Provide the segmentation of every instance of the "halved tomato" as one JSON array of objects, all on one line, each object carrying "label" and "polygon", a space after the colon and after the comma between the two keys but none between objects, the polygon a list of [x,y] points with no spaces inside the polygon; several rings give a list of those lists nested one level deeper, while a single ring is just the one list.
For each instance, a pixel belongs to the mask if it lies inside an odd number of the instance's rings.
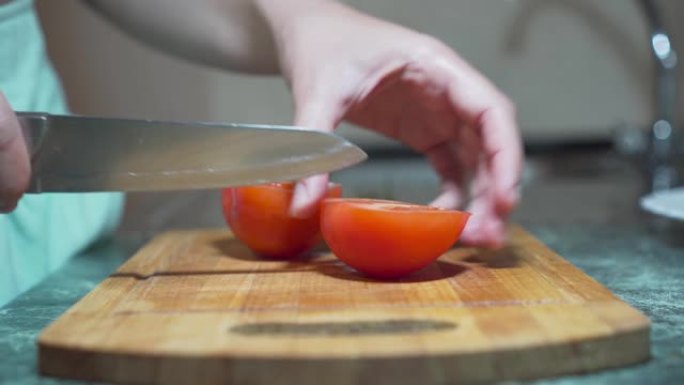
[{"label": "halved tomato", "polygon": [[[222,193],[222,202],[224,218],[236,237],[244,243],[254,252],[263,256],[282,259],[291,258],[310,250],[320,238],[320,207],[310,218],[293,218],[288,213],[294,191],[295,183],[273,183],[268,184],[224,189]],[[327,197],[340,197],[342,189],[340,185],[331,183],[327,192]]]},{"label": "halved tomato", "polygon": [[402,277],[424,268],[453,246],[458,239],[470,215],[469,213],[401,202],[369,199],[326,199],[323,203],[321,218],[321,229],[323,237],[333,253],[341,260],[357,270],[369,276],[386,279]]}]

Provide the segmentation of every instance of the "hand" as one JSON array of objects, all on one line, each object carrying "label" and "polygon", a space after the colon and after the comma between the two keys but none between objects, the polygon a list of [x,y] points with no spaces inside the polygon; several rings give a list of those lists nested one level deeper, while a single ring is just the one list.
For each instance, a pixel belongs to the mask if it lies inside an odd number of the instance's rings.
[{"label": "hand", "polygon": [[[281,69],[290,83],[296,104],[296,125],[331,132],[343,119],[399,140],[427,157],[442,180],[442,193],[431,204],[447,208],[465,208],[474,214],[461,239],[464,243],[488,246],[500,246],[504,241],[504,223],[519,199],[518,187],[522,165],[522,150],[512,103],[485,78],[448,47],[432,38],[386,22],[366,16],[337,3],[323,1],[299,10],[297,14],[273,27],[279,50]],[[313,205],[325,195],[327,174],[304,180],[297,185],[292,208],[293,215],[307,216]]]},{"label": "hand", "polygon": [[20,125],[14,112],[2,93],[0,91],[0,212],[6,213],[12,211],[16,206],[18,201],[28,186],[30,173],[30,166],[29,157],[27,149]]}]

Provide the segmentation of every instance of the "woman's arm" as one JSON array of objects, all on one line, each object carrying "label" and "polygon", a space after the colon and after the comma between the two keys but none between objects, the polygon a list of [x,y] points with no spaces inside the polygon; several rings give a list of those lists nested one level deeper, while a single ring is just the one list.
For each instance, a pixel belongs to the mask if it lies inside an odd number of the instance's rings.
[{"label": "woman's arm", "polygon": [[271,32],[256,2],[251,0],[122,0],[85,0],[91,7],[127,33],[148,44],[161,50],[192,61],[220,68],[250,73],[273,74],[278,72],[278,61]]},{"label": "woman's arm", "polygon": [[[493,84],[446,45],[431,37],[364,14],[334,0],[89,0],[94,7],[130,33],[162,49],[193,60],[219,67],[255,73],[282,73],[291,88],[295,103],[295,125],[330,132],[342,121],[346,120],[396,139],[425,155],[442,181],[442,192],[433,204],[448,208],[466,208],[474,214],[461,239],[467,243],[498,246],[504,241],[506,219],[517,204],[523,156],[513,104]],[[326,192],[327,176],[323,175],[298,182],[292,207],[292,215],[307,216]]]}]

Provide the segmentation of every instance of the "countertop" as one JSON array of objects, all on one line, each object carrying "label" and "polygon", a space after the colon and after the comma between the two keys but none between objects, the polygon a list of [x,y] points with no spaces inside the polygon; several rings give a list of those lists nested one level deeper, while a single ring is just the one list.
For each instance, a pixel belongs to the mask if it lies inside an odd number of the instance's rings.
[{"label": "countertop", "polygon": [[[681,227],[664,231],[661,222],[640,214],[636,208],[636,198],[640,191],[638,174],[621,161],[614,158],[599,157],[601,164],[582,155],[575,160],[571,157],[565,160],[565,168],[540,158],[532,161],[525,189],[525,199],[514,219],[567,259],[606,286],[617,295],[650,317],[652,324],[652,359],[647,363],[631,367],[588,374],[536,381],[532,384],[665,384],[684,383],[684,245]],[[199,202],[207,206],[212,214],[196,214],[189,222],[166,217],[155,226],[128,216],[117,236],[94,246],[76,257],[59,270],[0,310],[0,384],[41,384],[74,383],[41,377],[36,372],[36,337],[40,331],[88,292],[129,257],[152,235],[169,227],[189,227],[221,225],[214,216],[216,202],[199,195],[175,206],[179,217],[183,217],[181,206],[198,212]],[[149,206],[151,200],[171,207],[176,195],[162,195],[155,197],[133,198],[128,210]],[[584,172],[578,158],[592,167],[593,173]],[[392,168],[410,172],[410,167],[396,167],[399,160],[392,160]],[[352,186],[353,177],[348,174],[340,177]],[[372,174],[377,175],[375,168],[381,162],[368,166]],[[215,199],[217,195],[213,192],[206,195]],[[423,164],[415,168],[424,171]],[[363,186],[355,186],[357,193]]]}]

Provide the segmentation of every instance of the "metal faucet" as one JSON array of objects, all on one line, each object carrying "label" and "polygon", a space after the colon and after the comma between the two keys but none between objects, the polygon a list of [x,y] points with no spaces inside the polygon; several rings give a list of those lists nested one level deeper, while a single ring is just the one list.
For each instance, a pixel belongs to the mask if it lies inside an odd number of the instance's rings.
[{"label": "metal faucet", "polygon": [[678,181],[673,159],[678,151],[675,141],[674,124],[674,115],[677,92],[676,76],[678,61],[677,55],[671,44],[671,40],[664,26],[658,9],[653,0],[638,0],[649,27],[651,38],[651,51],[656,60],[655,107],[655,119],[648,136],[648,166],[650,190],[655,191],[672,188]]}]

